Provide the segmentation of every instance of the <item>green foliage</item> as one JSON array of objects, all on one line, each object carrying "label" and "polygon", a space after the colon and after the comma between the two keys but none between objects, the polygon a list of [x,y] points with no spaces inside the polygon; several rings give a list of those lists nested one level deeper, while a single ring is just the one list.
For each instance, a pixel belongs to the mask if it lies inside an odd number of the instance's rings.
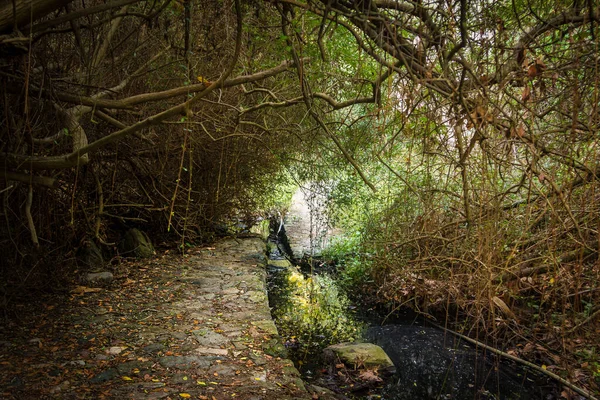
[{"label": "green foliage", "polygon": [[272,173],[263,177],[260,184],[256,184],[249,188],[249,197],[253,199],[258,209],[263,213],[268,214],[280,212],[282,213],[289,208],[293,195],[297,189],[297,186],[287,173],[279,171],[272,171]]},{"label": "green foliage", "polygon": [[311,277],[306,277],[299,271],[291,269],[280,273],[271,284],[271,294],[275,299],[276,306],[273,311],[280,334],[289,341],[300,354],[317,354],[325,347],[331,344],[355,340],[358,336],[361,326],[349,311],[349,301],[343,292],[339,289],[335,280],[326,275],[315,275]]}]

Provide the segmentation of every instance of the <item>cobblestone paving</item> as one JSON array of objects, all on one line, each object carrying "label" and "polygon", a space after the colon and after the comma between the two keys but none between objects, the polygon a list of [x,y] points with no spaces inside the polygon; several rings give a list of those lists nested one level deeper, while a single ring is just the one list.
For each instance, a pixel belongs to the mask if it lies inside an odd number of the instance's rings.
[{"label": "cobblestone paving", "polygon": [[165,256],[137,265],[137,270],[128,272],[100,291],[73,295],[66,304],[64,299],[56,302],[56,306],[44,302],[45,312],[31,318],[29,322],[0,329],[0,398],[17,399],[55,398],[60,399],[178,399],[185,398],[214,400],[229,399],[325,399],[333,397],[322,390],[305,384],[291,361],[287,360],[269,310],[265,280],[265,243],[258,237],[224,240],[211,247],[191,251],[189,257]]}]

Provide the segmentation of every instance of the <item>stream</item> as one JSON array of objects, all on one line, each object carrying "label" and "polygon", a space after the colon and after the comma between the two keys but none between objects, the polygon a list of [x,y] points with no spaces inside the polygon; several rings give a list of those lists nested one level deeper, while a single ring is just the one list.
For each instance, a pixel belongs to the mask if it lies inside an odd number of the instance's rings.
[{"label": "stream", "polygon": [[[332,272],[336,267],[320,263],[321,268],[313,268],[300,260],[303,255],[314,255],[318,250],[317,242],[306,224],[314,220],[307,212],[308,204],[300,195],[296,199],[285,222],[272,221],[269,240],[270,258],[279,262],[269,266],[268,277],[269,300],[273,316],[290,356],[307,381],[333,389],[351,398],[399,400],[418,399],[535,399],[551,400],[560,398],[558,385],[546,377],[474,346],[443,330],[427,325],[427,321],[412,317],[398,317],[388,324],[381,326],[382,319],[372,310],[366,310],[355,304],[338,288]],[[321,356],[323,348],[328,345],[350,341],[369,342],[381,346],[395,364],[397,372],[376,385],[370,385],[364,390],[356,390],[350,385],[344,385],[325,363]],[[281,260],[293,261],[293,266],[281,266]]]}]

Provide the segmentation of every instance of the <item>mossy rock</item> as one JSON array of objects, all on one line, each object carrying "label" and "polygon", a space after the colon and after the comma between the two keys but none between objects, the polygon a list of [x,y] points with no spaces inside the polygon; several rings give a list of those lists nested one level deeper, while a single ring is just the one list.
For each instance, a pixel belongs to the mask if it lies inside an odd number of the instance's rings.
[{"label": "mossy rock", "polygon": [[324,351],[326,359],[330,360],[335,362],[337,358],[348,366],[353,367],[362,366],[366,368],[376,368],[380,371],[386,373],[391,374],[395,373],[396,369],[392,361],[382,348],[374,344],[368,343],[341,343],[334,345],[328,346]]},{"label": "mossy rock", "polygon": [[292,266],[291,262],[286,259],[282,259],[280,260],[268,260],[268,266],[277,268],[286,269],[292,267]]},{"label": "mossy rock", "polygon": [[270,221],[268,219],[264,219],[257,224],[251,227],[250,232],[253,233],[260,235],[260,236],[263,240],[267,240],[270,234],[269,225]]},{"label": "mossy rock", "polygon": [[91,240],[84,240],[78,250],[76,255],[78,264],[87,267],[88,270],[93,270],[102,269],[105,264],[101,249],[97,246],[95,242]]},{"label": "mossy rock", "polygon": [[119,246],[121,255],[129,257],[144,258],[152,257],[155,253],[155,251],[151,241],[147,234],[135,228],[134,228],[127,231]]},{"label": "mossy rock", "polygon": [[262,348],[265,354],[273,357],[288,358],[288,353],[286,347],[281,343],[279,339],[274,338],[268,341],[267,341],[262,344]]}]

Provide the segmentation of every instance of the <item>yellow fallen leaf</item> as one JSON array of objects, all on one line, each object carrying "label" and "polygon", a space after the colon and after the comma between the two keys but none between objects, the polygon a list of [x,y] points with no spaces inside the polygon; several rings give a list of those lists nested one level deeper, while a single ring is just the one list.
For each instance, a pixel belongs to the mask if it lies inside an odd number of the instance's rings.
[{"label": "yellow fallen leaf", "polygon": [[202,381],[199,381],[199,379],[196,383],[201,386],[206,386],[206,383]]},{"label": "yellow fallen leaf", "polygon": [[186,393],[180,393],[179,396],[183,398],[190,398],[191,396],[190,394]]},{"label": "yellow fallen leaf", "polygon": [[552,277],[549,281],[550,284],[554,284],[555,283],[555,279],[553,278]]},{"label": "yellow fallen leaf", "polygon": [[546,365],[542,365],[541,367],[543,370],[547,370],[547,366]]},{"label": "yellow fallen leaf", "polygon": [[131,381],[134,380],[130,377],[126,376],[122,376],[122,379],[126,381]]}]

